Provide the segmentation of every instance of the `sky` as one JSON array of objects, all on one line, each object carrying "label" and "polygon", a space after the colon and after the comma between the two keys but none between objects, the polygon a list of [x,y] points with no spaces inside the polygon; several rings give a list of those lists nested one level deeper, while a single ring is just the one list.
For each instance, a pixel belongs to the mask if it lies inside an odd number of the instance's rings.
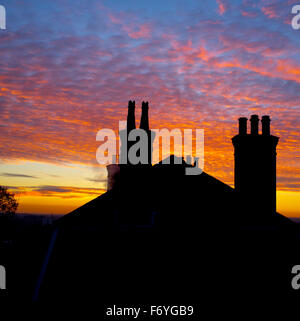
[{"label": "sky", "polygon": [[128,99],[136,100],[138,121],[141,101],[149,101],[151,128],[204,128],[205,140],[204,171],[233,186],[233,150],[231,139],[237,132],[237,118],[253,114],[271,115],[271,133],[280,137],[277,153],[277,208],[280,213],[292,217],[300,217],[300,154],[299,150],[300,62],[300,31],[291,28],[292,6],[300,1],[176,0],[153,1],[131,0],[25,0],[0,0],[0,4],[6,7],[7,30],[0,30],[0,184],[17,194],[20,204],[18,212],[65,214],[106,191],[106,169],[96,162],[96,151],[99,145],[95,138],[99,129],[106,128],[117,130],[119,120],[126,120]]}]

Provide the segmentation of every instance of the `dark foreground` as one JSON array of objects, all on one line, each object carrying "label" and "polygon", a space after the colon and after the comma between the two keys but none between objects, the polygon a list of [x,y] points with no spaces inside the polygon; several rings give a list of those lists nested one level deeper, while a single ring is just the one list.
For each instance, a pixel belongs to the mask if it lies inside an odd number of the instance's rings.
[{"label": "dark foreground", "polygon": [[[9,226],[13,234],[12,242],[2,242],[0,263],[5,266],[7,273],[7,290],[1,290],[1,301],[14,306],[26,305],[41,313],[54,314],[58,311],[72,315],[82,313],[87,316],[93,313],[97,320],[121,320],[134,319],[133,315],[119,315],[114,317],[106,314],[115,313],[130,313],[125,308],[140,308],[140,314],[136,319],[158,319],[163,320],[200,319],[208,312],[211,318],[215,315],[225,316],[264,313],[268,316],[276,313],[299,300],[299,292],[290,285],[294,276],[291,272],[293,266],[300,263],[299,240],[297,230],[291,231],[290,227],[281,229],[254,226],[240,229],[226,227],[225,229],[218,225],[200,229],[175,226],[167,230],[145,226],[85,225],[67,225],[59,224],[40,226]],[[162,306],[177,306],[166,316]],[[183,314],[186,309],[193,306],[193,314],[189,316]],[[56,234],[50,257],[47,259],[50,244]]]}]

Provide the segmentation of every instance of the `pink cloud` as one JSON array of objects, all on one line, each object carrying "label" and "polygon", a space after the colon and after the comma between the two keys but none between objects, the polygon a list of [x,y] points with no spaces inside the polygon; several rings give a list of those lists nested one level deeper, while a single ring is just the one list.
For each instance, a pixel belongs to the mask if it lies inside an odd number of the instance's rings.
[{"label": "pink cloud", "polygon": [[218,6],[218,10],[220,15],[223,15],[227,10],[227,5],[225,1],[223,0],[217,0]]},{"label": "pink cloud", "polygon": [[269,6],[267,6],[262,8],[262,12],[269,18],[271,19],[279,17],[278,16],[278,15],[276,11],[276,7],[271,5]]},{"label": "pink cloud", "polygon": [[111,22],[114,24],[120,25],[122,30],[126,32],[128,36],[134,39],[147,38],[149,38],[151,34],[151,27],[150,23],[140,23],[137,21],[137,17],[132,14],[128,14],[124,12],[122,12],[117,15],[116,14],[108,13],[108,16]]},{"label": "pink cloud", "polygon": [[151,34],[151,31],[150,24],[148,23],[140,25],[136,29],[136,27],[124,25],[123,28],[123,30],[125,30],[131,38],[135,39],[144,38],[149,38]]},{"label": "pink cloud", "polygon": [[246,17],[253,18],[257,16],[258,14],[256,12],[246,11],[242,11],[242,15]]}]

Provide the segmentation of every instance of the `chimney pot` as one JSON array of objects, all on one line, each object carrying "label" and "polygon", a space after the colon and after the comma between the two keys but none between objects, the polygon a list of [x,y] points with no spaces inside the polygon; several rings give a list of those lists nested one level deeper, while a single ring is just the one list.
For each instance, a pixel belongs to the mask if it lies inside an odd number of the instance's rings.
[{"label": "chimney pot", "polygon": [[269,116],[267,115],[263,116],[262,117],[262,121],[261,119],[262,125],[262,135],[269,136],[270,134],[270,123],[271,121]]},{"label": "chimney pot", "polygon": [[252,115],[250,119],[251,125],[251,135],[258,135],[258,129],[259,119],[258,115]]},{"label": "chimney pot", "polygon": [[241,117],[237,120],[239,120],[239,135],[246,135],[247,133],[247,118],[245,117]]},{"label": "chimney pot", "polygon": [[145,129],[143,130],[149,131],[149,123],[148,108],[149,110],[148,102],[144,102],[143,100],[142,105],[142,111],[140,125],[140,129]]},{"label": "chimney pot", "polygon": [[130,131],[136,128],[135,121],[135,101],[131,101],[131,99],[128,103],[128,107],[127,124],[127,130]]}]

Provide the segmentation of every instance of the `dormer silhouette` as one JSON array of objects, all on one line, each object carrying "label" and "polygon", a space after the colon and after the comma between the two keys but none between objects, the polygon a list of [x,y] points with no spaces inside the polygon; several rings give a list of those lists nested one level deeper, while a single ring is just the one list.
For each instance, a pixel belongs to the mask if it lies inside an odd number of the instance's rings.
[{"label": "dormer silhouette", "polygon": [[279,138],[270,134],[270,116],[263,116],[261,121],[262,125],[262,133],[259,135],[259,119],[258,115],[252,115],[250,119],[251,127],[251,131],[249,135],[247,132],[247,118],[243,117],[239,118],[239,133],[231,139],[234,147],[234,158],[235,164],[234,175],[235,189],[248,204],[243,204],[246,208],[268,215],[276,214],[276,148]]}]

